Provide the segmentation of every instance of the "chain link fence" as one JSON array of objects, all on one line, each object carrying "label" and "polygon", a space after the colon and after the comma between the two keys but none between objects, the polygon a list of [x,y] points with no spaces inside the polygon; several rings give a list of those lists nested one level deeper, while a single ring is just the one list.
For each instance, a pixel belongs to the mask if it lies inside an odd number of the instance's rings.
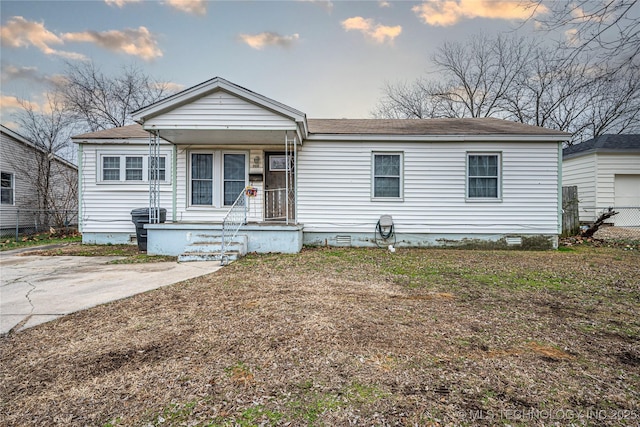
[{"label": "chain link fence", "polygon": [[2,214],[0,232],[0,237],[5,238],[14,238],[17,242],[21,237],[44,233],[61,233],[68,234],[73,231],[77,230],[78,218],[78,214],[77,210],[52,210],[26,209],[18,208],[20,209],[2,210]]},{"label": "chain link fence", "polygon": [[618,213],[605,221],[604,224],[619,227],[625,227],[640,228],[640,206],[628,206],[596,207],[589,207],[579,206],[580,222],[592,223],[598,219],[602,213],[609,211],[610,209]]}]

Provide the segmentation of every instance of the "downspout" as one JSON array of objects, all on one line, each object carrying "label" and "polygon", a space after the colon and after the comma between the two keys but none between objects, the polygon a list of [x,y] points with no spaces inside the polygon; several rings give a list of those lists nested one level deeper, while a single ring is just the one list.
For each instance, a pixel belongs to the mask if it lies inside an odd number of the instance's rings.
[{"label": "downspout", "polygon": [[[78,147],[78,230],[81,234],[83,230],[83,208],[82,210],[83,202],[83,189],[82,185],[83,179],[83,144],[79,142]],[[96,175],[97,173],[97,167],[96,169]]]},{"label": "downspout", "polygon": [[558,191],[557,189],[558,195],[557,194],[558,202],[558,219],[557,223],[558,235],[562,235],[562,222],[563,224],[562,217],[563,213],[562,202],[562,160],[563,152],[562,148],[563,142],[558,142],[558,158],[557,162],[558,166]]},{"label": "downspout", "polygon": [[174,144],[172,147],[173,151],[172,152],[172,222],[177,222],[177,211],[176,213],[177,205],[177,145]]}]

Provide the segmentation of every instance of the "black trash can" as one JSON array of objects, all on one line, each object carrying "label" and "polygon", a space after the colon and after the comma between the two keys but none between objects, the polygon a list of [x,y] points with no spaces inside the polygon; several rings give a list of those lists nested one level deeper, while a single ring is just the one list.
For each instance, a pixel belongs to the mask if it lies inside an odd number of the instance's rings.
[{"label": "black trash can", "polygon": [[[144,227],[145,224],[149,224],[149,216],[150,208],[138,208],[131,211],[132,221],[136,228],[136,237],[139,251],[147,252],[147,231]],[[164,223],[166,220],[166,208],[159,208],[159,223]]]}]

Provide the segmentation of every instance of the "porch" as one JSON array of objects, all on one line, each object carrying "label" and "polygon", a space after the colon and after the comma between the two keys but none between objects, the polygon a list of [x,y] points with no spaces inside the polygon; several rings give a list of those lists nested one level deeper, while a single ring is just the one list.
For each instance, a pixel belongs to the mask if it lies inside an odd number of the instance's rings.
[{"label": "porch", "polygon": [[[174,223],[147,224],[147,252],[153,255],[160,254],[164,255],[181,256],[183,261],[188,261],[198,259],[220,260],[222,255],[223,229],[223,223],[193,223],[178,222]],[[227,246],[225,252],[232,260],[234,256],[241,256],[249,252],[266,253],[274,252],[281,253],[298,253],[302,249],[303,239],[303,225],[299,224],[269,223],[262,222],[260,223],[249,223],[240,225],[234,238]]]}]

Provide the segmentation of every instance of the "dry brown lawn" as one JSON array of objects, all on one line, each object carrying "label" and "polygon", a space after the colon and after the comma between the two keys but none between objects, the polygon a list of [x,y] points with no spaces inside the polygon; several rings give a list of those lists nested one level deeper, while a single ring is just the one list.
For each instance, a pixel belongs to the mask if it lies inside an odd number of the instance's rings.
[{"label": "dry brown lawn", "polygon": [[580,247],[571,250],[538,252],[438,250],[399,250],[393,254],[381,249],[307,249],[297,255],[251,255],[213,274],[88,310],[0,339],[0,424],[11,426],[97,426],[420,425],[594,425],[639,425],[640,419],[640,255],[637,249]]}]

